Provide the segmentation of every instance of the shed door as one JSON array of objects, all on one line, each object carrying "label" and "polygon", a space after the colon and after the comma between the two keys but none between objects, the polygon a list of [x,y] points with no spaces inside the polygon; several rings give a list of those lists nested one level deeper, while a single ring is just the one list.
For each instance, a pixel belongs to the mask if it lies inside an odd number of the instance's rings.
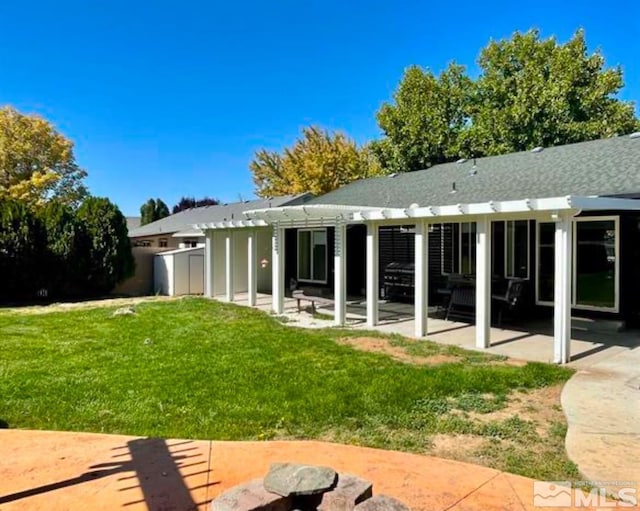
[{"label": "shed door", "polygon": [[204,294],[204,257],[201,255],[189,255],[189,294]]}]

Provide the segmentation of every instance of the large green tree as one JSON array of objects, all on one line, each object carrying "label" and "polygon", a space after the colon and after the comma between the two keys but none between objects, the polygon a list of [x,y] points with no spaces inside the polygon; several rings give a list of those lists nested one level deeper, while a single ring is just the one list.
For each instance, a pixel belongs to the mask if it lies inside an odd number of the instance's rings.
[{"label": "large green tree", "polygon": [[171,214],[167,205],[160,199],[153,199],[151,198],[141,206],[140,210],[141,216],[141,225],[145,225],[166,217]]},{"label": "large green tree", "polygon": [[37,291],[45,286],[45,275],[48,270],[46,254],[46,233],[41,221],[34,211],[23,202],[13,199],[0,199],[0,299],[13,301],[27,299],[35,299]]},{"label": "large green tree", "polygon": [[83,296],[86,286],[86,273],[90,265],[91,249],[91,241],[86,231],[84,223],[79,220],[74,209],[69,206],[53,199],[38,211],[45,230],[47,243],[46,249],[47,253],[46,276],[48,295],[52,297],[78,297]]},{"label": "large green tree", "polygon": [[385,169],[395,171],[411,171],[463,157],[499,154],[530,149],[536,146],[552,146],[630,133],[640,127],[632,104],[621,100],[617,96],[623,85],[622,68],[607,68],[601,52],[589,53],[583,31],[578,31],[567,43],[561,44],[554,38],[542,39],[537,29],[515,34],[510,39],[490,42],[481,52],[478,61],[480,73],[476,80],[470,80],[461,66],[451,65],[439,75],[414,67],[407,69],[391,102],[383,104],[378,113],[378,123],[386,136],[372,145]]},{"label": "large green tree", "polygon": [[606,68],[604,58],[600,51],[589,54],[583,30],[579,31],[565,44],[559,44],[555,38],[541,39],[537,29],[523,34],[516,32],[510,40],[494,41],[482,50],[479,59],[481,74],[477,82],[471,115],[472,122],[467,133],[467,146],[481,154],[497,154],[526,150],[536,146],[551,146],[609,137],[634,131],[638,126],[633,105],[615,98],[623,86],[623,76],[621,67]]},{"label": "large green tree", "polygon": [[73,151],[73,143],[61,134],[47,120],[35,115],[25,115],[10,107],[2,107],[0,111],[0,197],[17,199],[30,206],[41,204],[52,198],[70,204],[76,204],[88,194],[83,182],[86,172],[77,165]]},{"label": "large green tree", "polygon": [[372,144],[372,148],[384,168],[393,172],[422,169],[454,159],[459,151],[459,137],[467,126],[473,83],[466,75],[463,66],[452,64],[438,76],[427,70],[414,66],[407,69],[394,95],[393,102],[383,104],[377,115],[378,122],[387,137]]},{"label": "large green tree", "polygon": [[94,296],[110,292],[117,283],[132,275],[135,268],[125,218],[117,207],[106,198],[90,197],[84,201],[77,211],[77,218],[82,224],[88,238],[89,247],[85,275],[85,281],[87,288],[87,294]]},{"label": "large green tree", "polygon": [[381,168],[368,147],[359,147],[356,143],[341,132],[330,132],[315,126],[303,128],[301,137],[293,145],[280,153],[266,150],[258,151],[250,165],[258,195],[262,197],[278,196],[308,192],[318,195],[326,193],[352,181],[381,174]]}]

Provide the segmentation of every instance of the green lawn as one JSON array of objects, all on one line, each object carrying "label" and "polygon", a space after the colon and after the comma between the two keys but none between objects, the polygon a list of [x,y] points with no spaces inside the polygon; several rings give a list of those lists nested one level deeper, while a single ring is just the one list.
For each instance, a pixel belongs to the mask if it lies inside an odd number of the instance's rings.
[{"label": "green lawn", "polygon": [[576,475],[563,450],[564,423],[554,423],[547,434],[541,434],[539,424],[518,415],[478,421],[474,414],[490,413],[503,408],[512,396],[556,385],[570,377],[570,370],[544,364],[509,365],[496,357],[430,343],[391,338],[391,344],[419,357],[443,354],[456,357],[454,362],[425,365],[397,361],[387,355],[358,350],[335,341],[362,334],[334,329],[302,331],[258,311],[201,299],[137,304],[135,315],[113,317],[113,307],[35,314],[8,311],[0,312],[0,417],[9,427],[100,432],[181,438],[218,439],[316,438],[419,452],[429,452],[435,434],[470,435],[485,440],[471,460],[530,476],[561,479]]}]

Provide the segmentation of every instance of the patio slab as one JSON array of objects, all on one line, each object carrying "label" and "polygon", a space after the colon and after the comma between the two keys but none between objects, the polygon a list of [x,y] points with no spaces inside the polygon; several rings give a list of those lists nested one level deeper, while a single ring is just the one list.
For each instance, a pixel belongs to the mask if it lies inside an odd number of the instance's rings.
[{"label": "patio slab", "polygon": [[[553,325],[551,320],[530,322],[519,328],[491,328],[491,346],[486,350],[475,347],[475,328],[473,324],[444,320],[440,318],[434,306],[430,311],[426,340],[528,361],[553,363]],[[640,331],[620,331],[620,322],[573,317],[572,322],[571,361],[568,365],[578,369],[585,368],[640,346]],[[379,306],[379,324],[372,329],[380,332],[414,338],[415,326],[413,305],[409,304],[382,301]],[[313,318],[308,312],[298,313],[296,299],[285,298],[285,315],[293,326],[309,328],[333,327],[332,319]],[[366,325],[366,301],[353,300],[347,304],[347,328],[373,330]],[[266,312],[271,310],[271,296],[262,294],[258,296],[257,308]],[[323,316],[333,316],[332,307],[320,306],[317,311]],[[236,296],[235,304],[247,305],[247,294],[241,293]]]},{"label": "patio slab", "polygon": [[[565,384],[561,398],[568,424],[566,443],[568,455],[577,464],[580,471],[587,479],[612,483],[619,482],[631,482],[636,485],[640,480],[640,347],[607,359],[580,370]],[[605,485],[613,489],[622,485],[609,484]]]},{"label": "patio slab", "polygon": [[313,441],[233,442],[153,439],[115,435],[19,430],[0,430],[0,508],[4,511],[25,510],[70,511],[126,509],[130,511],[143,510],[208,510],[210,501],[225,490],[253,478],[264,476],[272,462],[286,461],[333,466],[337,470],[355,474],[373,482],[374,494],[386,493],[403,501],[415,511],[456,510],[480,511],[533,509],[534,480],[474,465],[427,456]]}]

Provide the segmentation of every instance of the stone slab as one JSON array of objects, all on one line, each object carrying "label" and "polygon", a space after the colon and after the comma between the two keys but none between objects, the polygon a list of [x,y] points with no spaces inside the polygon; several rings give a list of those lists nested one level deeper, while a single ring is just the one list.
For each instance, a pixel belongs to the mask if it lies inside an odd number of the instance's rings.
[{"label": "stone slab", "polygon": [[335,486],[337,479],[337,474],[335,470],[328,467],[294,463],[273,463],[264,479],[264,486],[266,490],[284,496],[294,496],[315,495],[323,493],[329,490]]},{"label": "stone slab", "polygon": [[211,506],[211,511],[289,511],[292,506],[291,498],[281,496],[266,490],[262,479],[255,479],[246,483],[233,487],[222,494],[212,501]]}]

